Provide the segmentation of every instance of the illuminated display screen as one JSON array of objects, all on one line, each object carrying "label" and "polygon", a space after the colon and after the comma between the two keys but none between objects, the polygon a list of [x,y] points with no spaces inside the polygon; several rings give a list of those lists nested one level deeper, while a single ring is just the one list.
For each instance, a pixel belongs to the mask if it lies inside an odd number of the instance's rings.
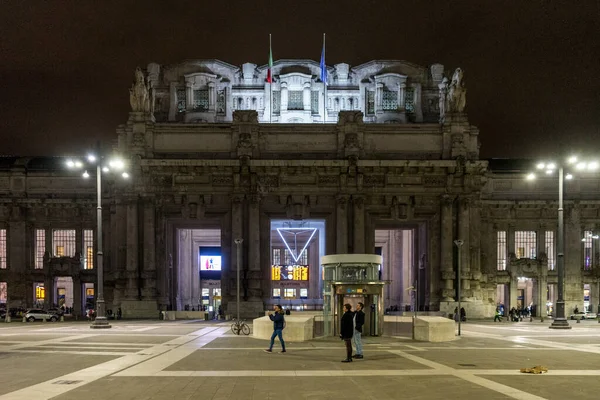
[{"label": "illuminated display screen", "polygon": [[309,277],[309,269],[308,265],[272,265],[272,281],[308,281]]},{"label": "illuminated display screen", "polygon": [[221,256],[215,255],[207,256],[201,255],[200,258],[200,270],[203,271],[221,271]]}]

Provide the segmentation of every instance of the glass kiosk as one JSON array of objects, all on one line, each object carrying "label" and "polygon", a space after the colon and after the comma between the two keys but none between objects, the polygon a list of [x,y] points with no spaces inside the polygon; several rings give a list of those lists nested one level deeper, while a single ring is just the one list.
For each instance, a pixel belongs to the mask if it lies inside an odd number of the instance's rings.
[{"label": "glass kiosk", "polygon": [[320,257],[323,273],[323,310],[324,336],[335,336],[339,335],[341,317],[343,313],[343,305],[347,303],[351,304],[354,310],[357,303],[361,301],[364,305],[365,323],[363,330],[363,335],[378,336],[382,334],[384,321],[383,288],[387,282],[379,279],[379,273],[383,259],[380,255],[362,254],[339,254]]}]

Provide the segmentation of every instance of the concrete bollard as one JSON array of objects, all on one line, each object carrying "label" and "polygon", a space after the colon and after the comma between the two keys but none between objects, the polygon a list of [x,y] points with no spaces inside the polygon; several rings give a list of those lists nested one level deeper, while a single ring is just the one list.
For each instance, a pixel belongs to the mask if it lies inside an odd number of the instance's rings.
[{"label": "concrete bollard", "polygon": [[5,322],[9,323],[11,322],[11,318],[10,315],[7,314],[5,318]]},{"label": "concrete bollard", "polygon": [[25,317],[26,316],[23,316],[22,321],[23,323],[27,322],[27,321]]},{"label": "concrete bollard", "polygon": [[61,315],[60,320],[60,322],[64,322],[64,315]]},{"label": "concrete bollard", "polygon": [[577,323],[580,323],[581,322],[581,318],[577,318]]},{"label": "concrete bollard", "polygon": [[44,317],[42,321],[43,322],[47,322],[46,318]]}]

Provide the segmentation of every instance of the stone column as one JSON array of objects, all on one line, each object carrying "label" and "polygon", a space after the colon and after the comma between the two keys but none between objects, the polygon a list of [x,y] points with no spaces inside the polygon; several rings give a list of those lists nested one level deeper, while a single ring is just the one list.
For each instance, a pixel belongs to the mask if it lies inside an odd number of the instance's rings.
[{"label": "stone column", "polygon": [[347,212],[348,200],[348,196],[339,195],[336,200],[337,201],[336,220],[336,252],[339,254],[346,254],[348,251],[348,217]]},{"label": "stone column", "polygon": [[510,275],[509,294],[510,292],[508,310],[509,310],[514,307],[516,310],[517,306],[518,286],[518,277],[516,276]]},{"label": "stone column", "polygon": [[[248,241],[247,245],[248,253],[247,272],[248,300],[255,301],[260,301],[263,295],[261,287],[261,257],[260,250],[261,246],[260,223],[260,200],[259,196],[251,196],[248,206]],[[265,263],[267,266],[269,263]]]},{"label": "stone column", "polygon": [[282,82],[280,86],[281,87],[280,100],[280,113],[287,111],[288,105],[288,90],[287,83],[283,82]]},{"label": "stone column", "polygon": [[454,301],[455,294],[454,290],[453,243],[453,218],[452,214],[453,208],[453,203],[454,199],[449,196],[443,196],[441,200],[441,211],[440,264],[441,268],[443,289],[442,292],[442,300],[448,302]]},{"label": "stone column", "polygon": [[144,219],[143,223],[144,231],[143,240],[144,270],[144,282],[142,294],[144,300],[155,300],[157,295],[156,284],[156,238],[155,215],[155,206],[151,200],[144,205]]},{"label": "stone column", "polygon": [[391,266],[395,271],[395,276],[396,278],[392,283],[394,289],[392,292],[392,298],[399,302],[398,307],[403,310],[407,298],[410,298],[410,294],[405,292],[405,278],[409,267],[405,264],[403,236],[403,230],[397,229],[393,231],[393,266]]},{"label": "stone column", "polygon": [[[242,287],[243,271],[241,271],[242,267],[244,264],[244,247],[247,243],[242,243],[240,250],[241,265],[238,265],[238,258],[237,256],[238,248],[234,241],[239,238],[247,240],[248,238],[243,238],[243,211],[242,206],[243,196],[239,196],[235,195],[232,200],[231,221],[231,247],[230,264],[232,267],[229,276],[230,285],[228,285],[230,289],[229,296],[231,300],[228,304],[228,313],[235,316],[236,312],[237,277],[237,270],[240,269],[240,303],[242,300],[243,292]],[[240,307],[240,313],[243,313],[241,305]]]},{"label": "stone column", "polygon": [[[55,301],[55,288],[53,276],[47,275],[44,280],[44,288],[45,292],[44,305],[45,309],[53,308]],[[98,297],[95,291],[95,299]]]},{"label": "stone column", "polygon": [[[25,307],[32,303],[34,296],[28,296],[28,286],[33,292],[33,282],[27,278],[26,248],[27,238],[27,228],[24,216],[21,216],[21,212],[19,207],[13,207],[12,211],[14,220],[10,222],[7,231],[7,254],[8,262],[7,266],[10,267],[10,275],[12,279],[7,279],[7,289],[10,294],[10,299],[7,297],[7,302],[10,301],[8,308],[21,306]],[[3,271],[8,272],[8,270]]]},{"label": "stone column", "polygon": [[405,107],[405,97],[406,85],[405,83],[401,83],[400,85],[399,83],[398,98],[398,106],[400,109],[404,109]]},{"label": "stone column", "polygon": [[194,90],[193,84],[190,80],[186,80],[185,84],[186,86],[185,90],[186,96],[186,110],[188,111],[192,111],[193,109],[194,100],[193,95],[193,88]]},{"label": "stone column", "polygon": [[127,272],[127,286],[126,297],[133,299],[137,297],[137,292],[138,256],[138,207],[136,201],[133,201],[127,205],[127,250],[126,270]]},{"label": "stone column", "polygon": [[216,110],[216,90],[215,83],[213,82],[209,82],[208,85],[209,105],[208,111],[211,112],[215,112]]},{"label": "stone column", "polygon": [[461,265],[461,300],[467,300],[472,297],[472,293],[470,283],[470,253],[471,249],[470,236],[470,217],[471,199],[467,198],[460,198],[459,203],[459,219],[458,224],[459,232],[458,239],[465,240],[461,250],[461,257],[460,261]]},{"label": "stone column", "polygon": [[183,310],[187,306],[192,307],[195,303],[192,298],[192,287],[193,283],[191,274],[192,270],[192,237],[190,229],[179,229],[179,252],[177,269],[178,271],[178,288],[179,302]]},{"label": "stone column", "polygon": [[353,253],[358,254],[363,254],[365,251],[365,218],[364,199],[361,197],[353,197],[354,217],[354,230],[353,228],[354,236],[353,240],[354,249]]},{"label": "stone column", "polygon": [[319,285],[320,277],[321,277],[320,270],[319,243],[320,230],[318,230],[308,248],[309,273],[309,277],[308,296],[309,299],[320,299],[322,295]]},{"label": "stone column", "polygon": [[82,295],[83,287],[80,278],[77,276],[73,278],[73,312],[75,316],[82,316],[84,312],[83,308]]},{"label": "stone column", "polygon": [[579,204],[576,203],[565,207],[564,224],[565,231],[564,242],[564,266],[565,264],[564,285],[565,315],[568,317],[573,311],[576,306],[583,311],[583,284],[582,267],[583,263],[581,238],[582,238],[581,212]]},{"label": "stone column", "polygon": [[308,82],[304,84],[303,91],[303,101],[304,111],[311,111],[311,93],[310,82],[309,84]]}]

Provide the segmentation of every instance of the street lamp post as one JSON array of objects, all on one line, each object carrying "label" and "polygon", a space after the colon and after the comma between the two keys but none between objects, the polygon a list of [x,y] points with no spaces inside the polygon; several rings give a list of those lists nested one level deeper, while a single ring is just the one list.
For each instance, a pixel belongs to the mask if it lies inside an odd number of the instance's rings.
[{"label": "street lamp post", "polygon": [[558,298],[556,304],[556,316],[550,326],[551,329],[570,329],[571,327],[566,319],[564,295],[564,220],[563,197],[563,193],[564,181],[563,177],[564,171],[562,165],[559,168],[559,193],[558,216],[557,249],[557,265],[558,281],[557,285],[558,293]]},{"label": "street lamp post", "polygon": [[462,320],[461,313],[461,264],[462,248],[464,241],[459,239],[454,241],[454,243],[458,249],[457,272],[457,296],[458,304],[457,308],[458,324],[458,336],[462,335],[461,334],[461,324]]},{"label": "street lamp post", "polygon": [[234,240],[236,247],[237,256],[236,275],[237,280],[236,289],[237,287],[236,294],[236,303],[237,317],[237,321],[240,321],[240,280],[241,258],[241,246],[243,242],[243,239],[239,238]]},{"label": "street lamp post", "polygon": [[[97,286],[96,309],[96,315],[89,328],[96,329],[109,329],[111,326],[106,317],[106,310],[103,291],[104,287],[103,268],[103,249],[102,216],[102,174],[111,172],[111,169],[116,170],[124,170],[124,162],[119,159],[112,160],[106,165],[101,165],[102,160],[93,155],[88,155],[87,161],[92,164],[96,164],[96,189],[97,211],[97,224],[96,228],[97,234]],[[84,167],[84,164],[80,161],[67,160],[67,167],[73,169],[79,169]],[[122,172],[121,175],[124,179],[130,178],[128,172]],[[83,174],[83,178],[89,178],[89,174],[86,169]]]},{"label": "street lamp post", "polygon": [[[565,275],[564,254],[565,250],[564,241],[564,207],[563,203],[564,191],[564,180],[572,180],[574,176],[570,173],[564,174],[564,165],[551,162],[546,164],[542,162],[537,165],[537,170],[545,170],[546,175],[552,176],[554,171],[558,170],[559,187],[558,200],[558,221],[557,244],[557,273],[558,277],[557,284],[558,297],[556,303],[556,310],[555,317],[550,327],[552,329],[570,329],[571,327],[566,318],[564,294],[564,279]],[[578,161],[577,157],[570,157],[566,164],[573,167],[575,171],[593,171],[597,170],[599,165],[597,161],[585,162]],[[526,178],[529,180],[537,179],[535,173],[529,173]]]}]

